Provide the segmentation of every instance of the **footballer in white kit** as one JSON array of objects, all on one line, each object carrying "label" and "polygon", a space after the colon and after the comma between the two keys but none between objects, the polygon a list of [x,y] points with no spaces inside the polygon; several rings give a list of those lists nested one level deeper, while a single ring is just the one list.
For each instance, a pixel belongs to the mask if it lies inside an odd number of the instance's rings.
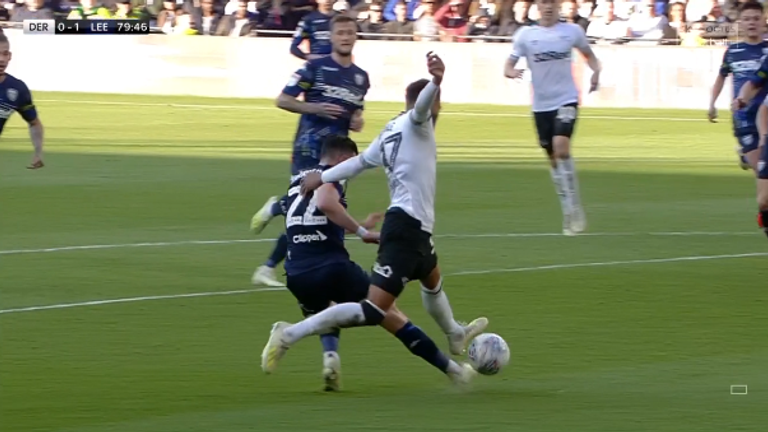
[{"label": "footballer in white kit", "polygon": [[[388,178],[391,202],[383,222],[377,259],[374,265],[367,299],[359,303],[340,303],[295,324],[276,322],[262,356],[262,369],[270,373],[290,346],[308,336],[332,328],[380,325],[395,336],[414,354],[422,358],[459,384],[467,383],[476,374],[469,364],[459,364],[441,352],[430,338],[397,309],[395,302],[409,280],[421,281],[423,305],[446,335],[451,353],[461,355],[469,342],[487,327],[487,318],[478,318],[468,325],[462,325],[455,321],[448,298],[442,288],[442,279],[432,238],[436,181],[436,165],[437,151],[433,126],[440,108],[439,88],[445,67],[439,57],[431,53],[426,57],[432,80],[420,80],[409,85],[406,91],[406,110],[387,124],[381,133],[363,153],[321,173],[310,173],[304,176],[302,194],[309,194],[323,184],[349,179],[370,168],[383,167]],[[361,229],[358,235],[365,238],[371,234]]]},{"label": "footballer in white kit", "polygon": [[523,76],[523,70],[516,67],[519,60],[524,57],[530,70],[533,89],[533,104],[532,109],[540,145],[546,150],[551,166],[551,174],[563,210],[563,233],[567,235],[583,232],[586,228],[586,217],[581,204],[576,173],[571,152],[571,141],[578,115],[579,92],[572,73],[572,52],[575,47],[586,57],[589,66],[593,71],[590,92],[595,91],[599,82],[600,64],[589,44],[583,29],[575,24],[561,22],[559,16],[560,0],[537,0],[538,9],[541,15],[540,25],[521,28],[513,38],[513,51],[505,66],[505,77],[517,80]]}]

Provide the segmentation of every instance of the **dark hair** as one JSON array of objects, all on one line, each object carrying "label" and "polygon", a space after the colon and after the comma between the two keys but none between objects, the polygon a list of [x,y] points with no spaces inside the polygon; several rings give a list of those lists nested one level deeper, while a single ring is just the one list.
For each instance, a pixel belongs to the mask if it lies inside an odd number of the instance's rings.
[{"label": "dark hair", "polygon": [[340,135],[330,135],[324,140],[321,153],[321,158],[331,155],[353,153],[351,154],[358,155],[358,148],[356,143],[351,138]]},{"label": "dark hair", "polygon": [[337,14],[331,20],[330,27],[332,31],[336,24],[352,23],[353,24],[357,25],[357,23],[355,19],[349,16],[345,15]]},{"label": "dark hair", "polygon": [[741,5],[741,6],[739,10],[739,13],[741,13],[748,10],[753,10],[758,11],[762,14],[764,12],[764,8],[762,4],[757,1],[751,0],[750,0]]},{"label": "dark hair", "polygon": [[427,79],[421,79],[410,83],[406,89],[406,104],[414,104],[422,90],[431,82]]},{"label": "dark hair", "polygon": [[9,44],[9,40],[7,36],[7,35],[2,32],[0,32],[0,43],[5,43]]}]

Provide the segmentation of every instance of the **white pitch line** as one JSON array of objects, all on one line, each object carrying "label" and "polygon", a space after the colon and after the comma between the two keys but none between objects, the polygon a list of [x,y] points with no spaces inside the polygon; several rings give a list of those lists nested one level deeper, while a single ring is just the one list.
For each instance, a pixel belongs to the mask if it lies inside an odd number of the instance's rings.
[{"label": "white pitch line", "polygon": [[[149,103],[122,101],[67,100],[51,99],[42,99],[37,102],[78,104],[97,105],[127,106],[146,107],[162,107],[196,109],[241,110],[254,110],[258,111],[277,110],[273,107],[257,105],[226,105],[204,104]],[[592,115],[579,115],[579,118],[585,119],[626,120],[666,121],[675,122],[696,122],[703,123],[706,119],[690,118],[660,117],[644,117]],[[500,112],[496,113],[474,112],[451,112],[441,111],[441,115],[447,115],[473,117],[503,117],[526,118],[531,116],[527,113],[510,113]],[[372,110],[367,112],[377,114],[392,114],[393,111]],[[505,107],[501,106],[498,108],[502,109]]]},{"label": "white pitch line", "polygon": [[[29,249],[0,250],[0,256],[7,255],[37,254],[63,252],[131,248],[154,247],[166,247],[190,245],[222,245],[246,243],[255,243],[272,242],[276,239],[259,238],[261,239],[202,240],[175,241],[108,244],[82,245]],[[646,233],[614,232],[582,233],[578,237],[585,237],[646,236],[735,236],[754,235],[756,232],[650,232]],[[440,234],[434,236],[437,238],[527,238],[550,237],[562,237],[562,233],[490,233],[486,234]]]},{"label": "white pitch line", "polygon": [[[457,276],[478,275],[498,273],[514,273],[592,267],[601,267],[627,265],[650,264],[728,259],[768,256],[768,252],[756,252],[754,253],[711,255],[688,256],[665,258],[612,261],[584,263],[559,264],[529,267],[519,267],[515,268],[463,271],[445,274],[445,276]],[[16,308],[0,310],[0,314],[18,313],[92,306],[171,299],[221,296],[238,295],[258,292],[277,291],[284,291],[285,287],[266,287],[268,288],[245,289],[241,290],[204,292],[180,294],[134,297],[47,305]]]}]

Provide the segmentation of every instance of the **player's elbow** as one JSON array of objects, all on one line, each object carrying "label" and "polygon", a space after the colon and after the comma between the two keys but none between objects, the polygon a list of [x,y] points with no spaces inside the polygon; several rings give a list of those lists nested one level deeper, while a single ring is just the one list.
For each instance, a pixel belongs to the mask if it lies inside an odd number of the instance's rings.
[{"label": "player's elbow", "polygon": [[294,98],[290,97],[290,96],[283,93],[276,98],[275,103],[276,107],[281,108],[279,109],[287,110],[289,107],[291,103]]}]

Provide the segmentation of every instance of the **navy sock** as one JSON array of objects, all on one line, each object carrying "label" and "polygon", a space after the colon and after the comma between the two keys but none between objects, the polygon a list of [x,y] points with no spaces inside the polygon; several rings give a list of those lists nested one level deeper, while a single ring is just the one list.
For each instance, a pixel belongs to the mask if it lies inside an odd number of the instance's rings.
[{"label": "navy sock", "polygon": [[285,204],[286,202],[287,196],[284,196],[273,204],[270,210],[271,216],[275,217],[286,214]]},{"label": "navy sock", "polygon": [[265,265],[270,268],[275,268],[278,264],[284,260],[287,254],[288,246],[288,240],[287,236],[284,232],[277,240],[270,256]]},{"label": "navy sock", "polygon": [[440,351],[434,342],[418,327],[409,322],[405,326],[397,331],[395,335],[413,354],[422,358],[437,368],[444,373],[447,373],[449,362],[448,357]]},{"label": "navy sock", "polygon": [[320,335],[320,339],[323,347],[323,352],[338,352],[339,341],[340,333],[340,329],[335,329],[334,331]]}]

